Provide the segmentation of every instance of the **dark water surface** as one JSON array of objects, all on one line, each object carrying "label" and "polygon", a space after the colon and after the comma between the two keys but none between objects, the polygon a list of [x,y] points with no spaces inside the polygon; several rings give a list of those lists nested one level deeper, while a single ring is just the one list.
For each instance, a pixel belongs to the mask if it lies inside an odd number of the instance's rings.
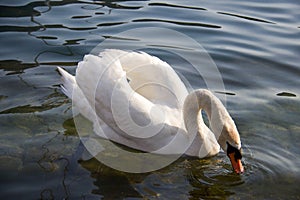
[{"label": "dark water surface", "polygon": [[[300,88],[300,3],[296,0],[263,2],[259,1],[168,1],[83,1],[67,0],[63,1],[1,0],[0,7],[0,158],[1,199],[245,199],[300,199],[299,187],[300,183]],[[55,66],[61,66],[73,73],[78,62],[97,45],[105,40],[110,40],[122,48],[123,41],[133,38],[116,38],[115,35],[128,30],[148,27],[167,28],[184,34],[193,39],[203,46],[214,60],[223,78],[225,89],[219,96],[227,99],[226,104],[240,131],[244,149],[244,157],[245,173],[240,176],[233,174],[229,162],[224,153],[208,159],[200,160],[184,156],[166,168],[146,174],[130,174],[117,171],[103,165],[95,159],[84,160],[84,148],[78,137],[72,116],[71,103],[59,90],[60,79]],[[160,49],[158,44],[146,46],[142,42],[138,48],[144,49],[171,63],[191,84],[193,88],[205,87],[201,77],[196,73],[181,59]],[[189,47],[177,40],[169,48],[183,49]],[[152,37],[168,40],[169,35],[157,35],[149,33]]]}]

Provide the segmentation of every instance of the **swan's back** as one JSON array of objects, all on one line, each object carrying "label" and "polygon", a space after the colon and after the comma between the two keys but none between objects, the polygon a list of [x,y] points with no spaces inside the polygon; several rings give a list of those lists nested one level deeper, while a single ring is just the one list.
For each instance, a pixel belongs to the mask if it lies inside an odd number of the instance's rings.
[{"label": "swan's back", "polygon": [[126,75],[130,85],[133,90],[152,102],[157,103],[171,107],[179,108],[184,104],[184,100],[188,93],[186,88],[176,73],[169,64],[163,61],[156,57],[143,52],[130,52],[119,50],[114,50],[108,49],[98,55],[103,58],[109,57],[113,60],[119,60],[123,70],[126,72]]}]

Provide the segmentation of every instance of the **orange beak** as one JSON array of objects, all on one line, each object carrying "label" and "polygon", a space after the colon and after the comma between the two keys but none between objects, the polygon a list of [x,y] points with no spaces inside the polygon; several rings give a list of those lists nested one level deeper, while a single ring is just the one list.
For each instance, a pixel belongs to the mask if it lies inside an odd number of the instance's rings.
[{"label": "orange beak", "polygon": [[229,154],[228,153],[228,157],[229,157],[234,171],[238,174],[240,174],[244,172],[244,168],[242,164],[241,159],[237,159],[235,158],[235,154],[234,152]]}]

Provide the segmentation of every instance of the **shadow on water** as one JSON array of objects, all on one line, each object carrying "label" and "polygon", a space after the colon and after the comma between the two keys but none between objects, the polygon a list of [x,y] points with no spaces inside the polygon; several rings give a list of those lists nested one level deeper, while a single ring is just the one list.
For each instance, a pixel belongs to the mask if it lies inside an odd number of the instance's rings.
[{"label": "shadow on water", "polygon": [[[230,188],[244,183],[243,182],[242,178],[231,171],[229,164],[222,161],[223,157],[218,157],[218,158],[201,161],[188,158],[182,158],[166,168],[154,172],[143,174],[130,174],[121,172],[108,168],[95,159],[79,162],[81,166],[90,171],[90,176],[94,179],[93,184],[98,188],[92,190],[92,193],[99,195],[105,199],[143,198],[178,199],[185,199],[214,198],[222,196],[224,198],[236,194]],[[220,169],[224,167],[224,166],[230,169]],[[216,168],[216,163],[219,163]]]},{"label": "shadow on water", "polygon": [[[177,199],[191,199],[223,197],[229,197],[236,193],[231,189],[245,183],[243,176],[236,175],[232,170],[230,163],[225,154],[221,153],[220,155],[207,159],[198,159],[184,156],[169,166],[155,172],[140,174],[132,174],[118,171],[110,168],[104,165],[95,158],[90,158],[86,160],[81,159],[88,156],[83,155],[87,153],[81,142],[72,157],[74,166],[72,167],[78,168],[75,163],[78,162],[80,166],[87,170],[89,174],[85,179],[90,180],[94,186],[89,188],[85,195],[87,197],[92,194],[97,195],[104,199],[144,198]],[[65,121],[63,125],[65,129],[64,134],[70,137],[77,137],[75,126],[73,118]],[[76,170],[73,174],[69,172],[68,177],[72,179],[72,176],[78,176]],[[81,186],[81,190],[84,194],[84,190]],[[111,154],[113,158],[117,155]]]},{"label": "shadow on water", "polygon": [[[82,143],[80,143],[75,154],[79,164],[85,169],[89,171],[89,175],[93,180],[94,189],[90,193],[98,195],[105,199],[143,198],[178,199],[187,199],[214,198],[218,196],[229,197],[236,193],[231,190],[231,188],[245,183],[242,177],[232,172],[231,165],[225,154],[222,153],[218,156],[207,159],[199,159],[183,156],[172,164],[160,170],[148,173],[138,174],[134,174],[117,171],[104,165],[95,158],[89,158],[91,157],[84,147]],[[72,136],[76,136],[75,124],[72,117],[64,122],[65,134]],[[111,156],[114,160],[117,155],[111,153],[106,156]]]}]

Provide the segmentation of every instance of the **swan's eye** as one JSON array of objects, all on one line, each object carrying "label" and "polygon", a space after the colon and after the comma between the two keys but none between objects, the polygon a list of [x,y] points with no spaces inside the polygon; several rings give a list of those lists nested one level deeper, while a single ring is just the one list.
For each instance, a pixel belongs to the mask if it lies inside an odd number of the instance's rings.
[{"label": "swan's eye", "polygon": [[234,153],[234,156],[236,160],[241,159],[242,159],[242,155],[241,150],[239,150],[231,145],[227,142],[226,141],[227,145],[227,155],[232,154],[230,153]]},{"label": "swan's eye", "polygon": [[236,149],[235,154],[235,159],[242,159],[242,157],[241,150]]}]

